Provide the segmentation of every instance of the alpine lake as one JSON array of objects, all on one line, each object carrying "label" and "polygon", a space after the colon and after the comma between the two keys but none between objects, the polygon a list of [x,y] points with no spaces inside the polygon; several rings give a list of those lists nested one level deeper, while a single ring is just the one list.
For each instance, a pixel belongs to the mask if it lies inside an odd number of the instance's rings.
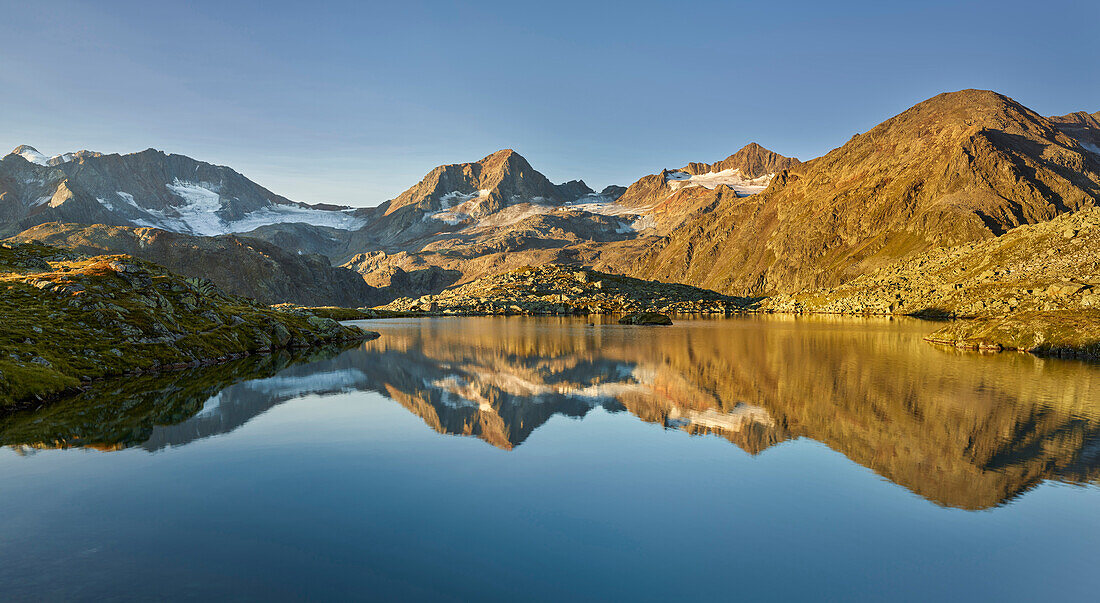
[{"label": "alpine lake", "polygon": [[315,599],[441,600],[1093,600],[1100,550],[1100,364],[1011,353],[983,354],[933,346],[921,340],[936,324],[907,319],[762,316],[721,319],[676,318],[673,327],[621,326],[606,318],[513,317],[388,319],[353,322],[382,336],[354,347],[255,357],[204,369],[100,382],[78,396],[0,417],[0,600]]}]

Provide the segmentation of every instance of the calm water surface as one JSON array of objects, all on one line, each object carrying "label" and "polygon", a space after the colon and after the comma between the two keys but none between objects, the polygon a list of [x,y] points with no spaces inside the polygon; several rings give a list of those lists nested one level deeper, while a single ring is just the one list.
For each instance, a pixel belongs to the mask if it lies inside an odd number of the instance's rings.
[{"label": "calm water surface", "polygon": [[72,400],[0,419],[0,600],[271,598],[609,600],[941,599],[1094,600],[1100,543],[1100,366],[1011,354],[984,356],[931,347],[920,340],[934,325],[912,321],[769,318],[684,321],[666,328],[626,327],[568,319],[480,318],[364,322],[383,337],[354,349],[255,359],[193,372],[107,383]]}]

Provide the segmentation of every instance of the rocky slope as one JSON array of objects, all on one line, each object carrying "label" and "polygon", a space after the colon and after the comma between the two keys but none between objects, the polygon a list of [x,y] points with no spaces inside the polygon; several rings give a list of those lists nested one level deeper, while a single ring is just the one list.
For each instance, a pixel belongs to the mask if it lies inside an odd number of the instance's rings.
[{"label": "rocky slope", "polygon": [[199,235],[213,235],[247,231],[267,224],[297,222],[348,229],[361,227],[365,220],[353,210],[329,206],[311,206],[293,202],[258,185],[231,169],[152,149],[125,155],[80,151],[47,159],[32,148],[23,145],[0,160],[0,235],[11,235],[41,223],[60,221],[72,223],[151,226],[177,232]]},{"label": "rocky slope", "polygon": [[122,255],[88,257],[55,248],[38,245],[4,245],[0,249],[0,397],[0,408],[70,390],[95,378],[144,371],[200,365],[278,349],[359,340],[365,336],[363,330],[344,327],[334,321],[304,312],[278,312],[248,299],[224,294],[208,281],[182,278],[155,264]]},{"label": "rocky slope", "polygon": [[384,307],[388,310],[437,312],[447,314],[602,314],[646,311],[668,313],[729,313],[741,311],[747,306],[747,301],[688,286],[649,282],[571,266],[545,265],[525,268],[490,277],[483,277],[461,286],[418,298],[401,298]]},{"label": "rocky slope", "polygon": [[628,272],[635,276],[687,283],[737,295],[791,293],[804,289],[840,284],[907,256],[933,248],[992,238],[1020,225],[1047,221],[1058,215],[1094,205],[1100,197],[1100,156],[1056,127],[1056,123],[999,94],[975,89],[938,95],[886,121],[818,159],[790,167],[776,177],[762,194],[744,199],[726,197],[709,212],[694,218],[675,230]]},{"label": "rocky slope", "polygon": [[232,235],[201,237],[155,229],[118,226],[47,223],[27,230],[9,239],[15,242],[35,242],[73,250],[84,255],[126,254],[160,264],[183,276],[205,278],[230,294],[250,297],[268,305],[286,302],[304,305],[333,305],[349,307],[371,306],[386,300],[355,271],[331,266],[327,257],[313,254],[290,253],[275,245],[254,238]]},{"label": "rocky slope", "polygon": [[1027,311],[1080,310],[1100,307],[1100,208],[1093,207],[1058,217],[1051,221],[1015,228],[996,238],[928,251],[854,279],[840,286],[769,298],[761,303],[761,309],[783,312],[910,314],[959,317],[987,317]]}]

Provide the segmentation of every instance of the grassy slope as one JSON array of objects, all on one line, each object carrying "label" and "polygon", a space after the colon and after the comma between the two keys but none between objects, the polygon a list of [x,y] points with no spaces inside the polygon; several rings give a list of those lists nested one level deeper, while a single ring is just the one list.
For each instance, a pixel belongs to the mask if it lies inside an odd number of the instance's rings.
[{"label": "grassy slope", "polygon": [[206,364],[275,349],[361,339],[364,333],[302,311],[283,312],[264,307],[251,300],[224,294],[208,282],[180,277],[162,267],[126,256],[81,256],[42,245],[6,245],[0,248],[0,383],[0,407],[11,406],[23,400],[56,394],[96,378],[144,371]]}]

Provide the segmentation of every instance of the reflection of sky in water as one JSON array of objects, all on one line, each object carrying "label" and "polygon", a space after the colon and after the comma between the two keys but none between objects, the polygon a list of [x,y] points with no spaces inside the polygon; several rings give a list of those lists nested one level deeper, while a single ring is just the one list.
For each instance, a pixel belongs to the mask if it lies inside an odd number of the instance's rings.
[{"label": "reflection of sky in water", "polygon": [[[1085,598],[1099,531],[1100,488],[1068,484],[1097,478],[1097,368],[1012,354],[981,358],[923,345],[919,323],[708,321],[654,330],[506,319],[373,323],[384,337],[338,356],[245,380],[192,403],[192,416],[141,435],[139,448],[101,454],[59,449],[19,458],[11,448],[0,453],[0,511],[8,521],[0,541],[0,593],[20,598],[152,598],[167,592],[196,597],[333,597],[350,588],[368,598],[561,599],[580,591],[600,599],[976,598],[1033,599],[1048,596],[1051,583],[1066,598]],[[548,349],[539,359],[524,351]]]}]

